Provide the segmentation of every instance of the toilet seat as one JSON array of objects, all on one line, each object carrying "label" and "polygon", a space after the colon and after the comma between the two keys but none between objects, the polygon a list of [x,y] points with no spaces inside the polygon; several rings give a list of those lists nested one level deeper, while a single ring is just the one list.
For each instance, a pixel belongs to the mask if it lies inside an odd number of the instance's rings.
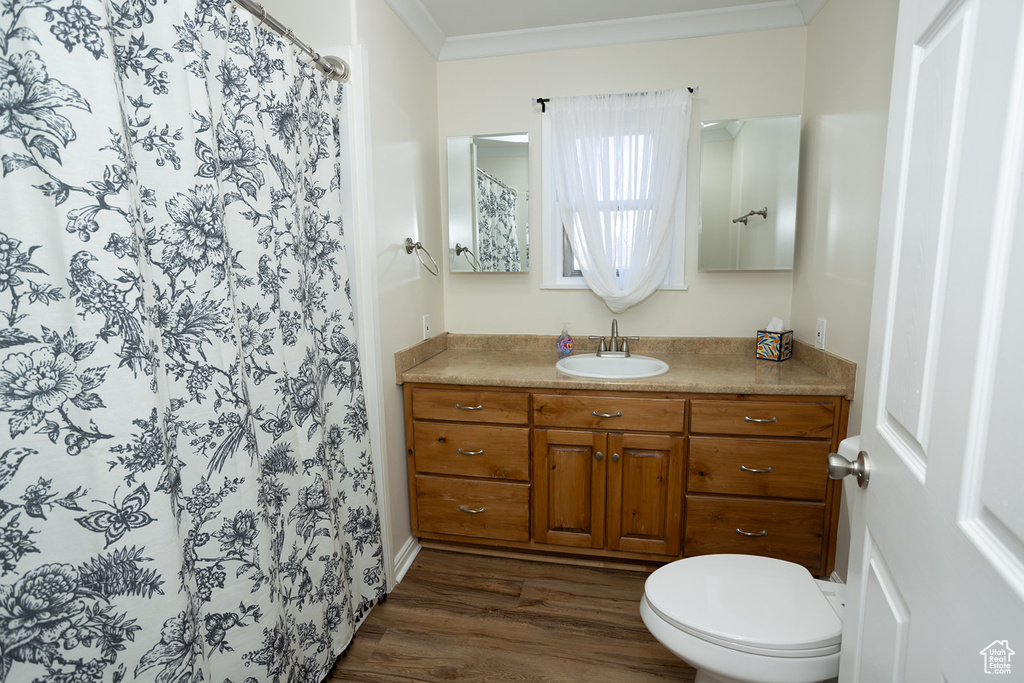
[{"label": "toilet seat", "polygon": [[839,651],[843,622],[805,567],[776,559],[746,555],[706,555],[679,560],[657,570],[648,577],[645,587],[647,603],[657,615],[675,627],[702,640],[735,650],[763,656],[797,658],[826,656]]}]

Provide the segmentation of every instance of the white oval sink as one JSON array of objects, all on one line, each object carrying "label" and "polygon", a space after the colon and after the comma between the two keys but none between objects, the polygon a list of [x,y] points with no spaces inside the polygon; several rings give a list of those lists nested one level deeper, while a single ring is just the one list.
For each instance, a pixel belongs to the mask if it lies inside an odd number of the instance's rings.
[{"label": "white oval sink", "polygon": [[566,374],[582,377],[600,379],[637,379],[657,376],[667,372],[669,368],[665,362],[654,358],[637,355],[632,355],[628,357],[616,356],[606,356],[598,357],[595,353],[569,356],[560,360],[556,364],[556,369]]}]

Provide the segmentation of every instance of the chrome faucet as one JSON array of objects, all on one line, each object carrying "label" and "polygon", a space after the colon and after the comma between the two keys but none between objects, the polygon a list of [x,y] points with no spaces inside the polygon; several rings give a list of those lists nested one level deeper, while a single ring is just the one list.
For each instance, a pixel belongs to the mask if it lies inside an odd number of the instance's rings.
[{"label": "chrome faucet", "polygon": [[610,347],[609,351],[613,353],[618,352],[618,332],[617,319],[613,319],[611,325],[611,332],[609,344]]}]

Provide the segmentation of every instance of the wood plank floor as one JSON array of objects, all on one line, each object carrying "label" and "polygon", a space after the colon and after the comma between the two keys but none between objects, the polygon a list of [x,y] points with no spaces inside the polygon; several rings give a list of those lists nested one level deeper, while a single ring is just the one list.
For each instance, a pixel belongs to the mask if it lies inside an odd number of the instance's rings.
[{"label": "wood plank floor", "polygon": [[695,672],[652,638],[638,614],[646,573],[477,556],[433,549],[422,549],[406,576],[384,603],[375,607],[324,683],[350,681],[387,683],[401,681],[531,682],[642,683],[650,681],[693,681]]}]

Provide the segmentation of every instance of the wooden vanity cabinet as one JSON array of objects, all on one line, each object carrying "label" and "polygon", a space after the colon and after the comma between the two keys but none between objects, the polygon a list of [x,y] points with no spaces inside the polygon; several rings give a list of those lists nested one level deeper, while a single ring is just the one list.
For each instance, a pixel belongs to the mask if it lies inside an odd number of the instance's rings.
[{"label": "wooden vanity cabinet", "polygon": [[827,576],[833,569],[840,483],[826,479],[825,460],[845,435],[848,401],[839,397],[759,396],[492,388],[405,384],[410,499],[413,534],[424,540],[502,550],[539,552],[607,560],[655,561],[711,553],[748,553],[780,558],[804,565],[816,575]]},{"label": "wooden vanity cabinet", "polygon": [[631,397],[595,394],[533,394],[534,450],[533,540],[540,543],[668,556],[677,556],[680,550],[685,439],[685,399]]},{"label": "wooden vanity cabinet", "polygon": [[529,394],[524,392],[504,392],[414,388],[406,392],[406,413],[413,534],[419,535],[436,534],[473,539],[526,542],[530,539],[529,511],[530,507]]},{"label": "wooden vanity cabinet", "polygon": [[539,543],[670,556],[677,556],[680,548],[685,441],[682,436],[536,428],[534,434],[534,495],[533,504],[534,540]]},{"label": "wooden vanity cabinet", "polygon": [[831,398],[818,400],[692,400],[688,462],[684,556],[714,553],[740,553],[770,556],[804,565],[814,574],[826,575],[832,571],[835,518],[838,506],[838,483],[828,480],[825,468],[828,453],[836,449],[845,418],[843,401]]}]

